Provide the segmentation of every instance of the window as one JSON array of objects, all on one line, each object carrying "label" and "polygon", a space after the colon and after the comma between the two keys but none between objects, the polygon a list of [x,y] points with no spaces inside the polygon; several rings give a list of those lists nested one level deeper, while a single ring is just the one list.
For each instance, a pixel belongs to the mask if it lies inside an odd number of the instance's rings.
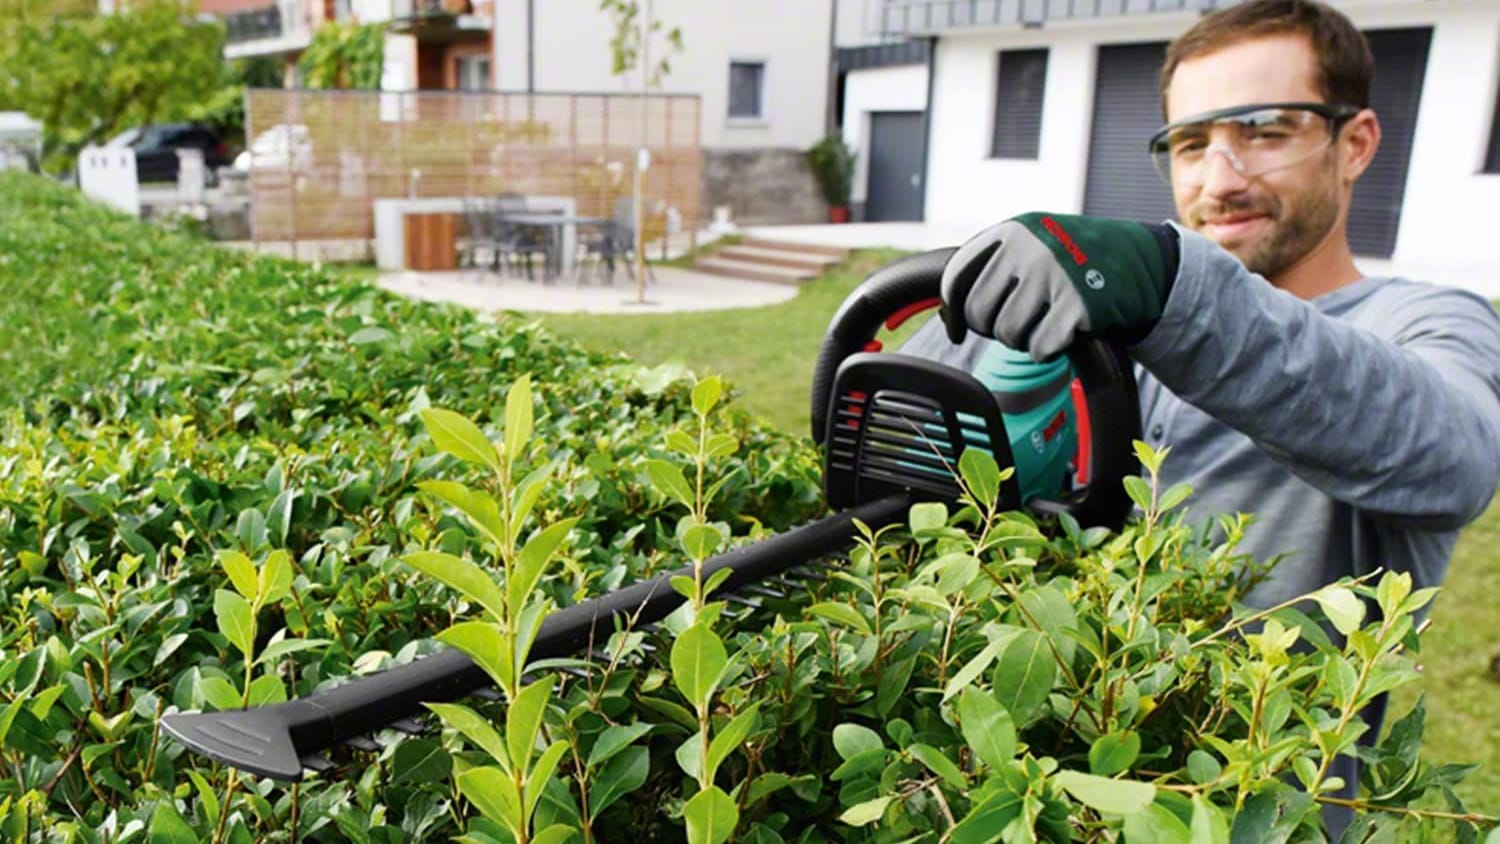
[{"label": "window", "polygon": [[734,61],[730,65],[728,117],[732,119],[759,120],[764,118],[763,103],[765,63],[758,61]]},{"label": "window", "polygon": [[1001,158],[1036,159],[1038,155],[1048,55],[1048,49],[1007,50],[999,52],[993,138],[991,156]]},{"label": "window", "polygon": [[458,90],[477,91],[488,90],[491,86],[490,80],[491,62],[490,55],[485,52],[458,56],[457,60]]},{"label": "window", "polygon": [[1483,172],[1487,174],[1500,174],[1500,92],[1497,92],[1497,97],[1494,115],[1491,128]]}]

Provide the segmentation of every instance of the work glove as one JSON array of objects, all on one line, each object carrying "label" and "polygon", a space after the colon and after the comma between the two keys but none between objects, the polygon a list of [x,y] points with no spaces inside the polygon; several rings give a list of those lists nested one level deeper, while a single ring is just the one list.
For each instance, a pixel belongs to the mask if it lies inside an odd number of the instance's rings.
[{"label": "work glove", "polygon": [[1178,233],[1168,226],[1075,215],[1029,213],[999,223],[967,241],[946,263],[941,281],[941,315],[952,343],[961,343],[968,329],[1043,362],[1068,350],[1080,334],[1094,334],[1127,346],[1144,339],[1162,315],[1179,263]]}]

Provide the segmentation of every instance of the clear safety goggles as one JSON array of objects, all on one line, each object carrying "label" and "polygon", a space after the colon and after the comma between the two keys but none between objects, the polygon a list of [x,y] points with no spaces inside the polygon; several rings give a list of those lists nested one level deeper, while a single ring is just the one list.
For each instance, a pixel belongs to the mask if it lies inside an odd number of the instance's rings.
[{"label": "clear safety goggles", "polygon": [[1244,178],[1253,178],[1301,163],[1329,146],[1342,123],[1359,112],[1361,108],[1351,105],[1300,102],[1245,105],[1207,112],[1175,121],[1159,129],[1150,139],[1150,150],[1157,172],[1168,185],[1183,188],[1202,187],[1213,154],[1218,153]]}]

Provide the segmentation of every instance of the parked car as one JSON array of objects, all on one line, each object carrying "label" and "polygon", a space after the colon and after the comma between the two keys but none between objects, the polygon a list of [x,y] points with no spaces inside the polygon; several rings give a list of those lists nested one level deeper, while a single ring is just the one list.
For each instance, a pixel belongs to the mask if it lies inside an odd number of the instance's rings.
[{"label": "parked car", "polygon": [[142,183],[155,182],[176,182],[178,175],[179,161],[176,151],[183,148],[194,148],[202,150],[209,183],[217,182],[216,168],[229,164],[228,149],[222,138],[213,130],[207,127],[188,123],[171,123],[167,124],[150,124],[121,132],[104,145],[108,148],[130,148],[135,151],[138,181]]},{"label": "parked car", "polygon": [[233,168],[247,173],[250,169],[284,171],[289,169],[303,171],[312,166],[312,146],[309,128],[302,124],[277,124],[262,132],[234,159]]}]

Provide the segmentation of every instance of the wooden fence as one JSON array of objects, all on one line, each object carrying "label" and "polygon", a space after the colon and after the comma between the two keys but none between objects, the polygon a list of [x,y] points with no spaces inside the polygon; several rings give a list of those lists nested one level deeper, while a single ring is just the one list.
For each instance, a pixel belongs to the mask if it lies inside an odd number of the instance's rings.
[{"label": "wooden fence", "polygon": [[579,215],[610,216],[617,198],[631,196],[634,158],[642,142],[642,113],[651,160],[643,193],[648,213],[646,236],[659,235],[674,210],[683,231],[696,232],[700,223],[702,175],[698,97],[675,95],[540,94],[442,91],[393,92],[254,89],[246,91],[246,135],[252,150],[250,183],[252,232],[255,241],[368,240],[373,237],[373,200],[387,198],[490,196],[506,193],[573,197]]}]

